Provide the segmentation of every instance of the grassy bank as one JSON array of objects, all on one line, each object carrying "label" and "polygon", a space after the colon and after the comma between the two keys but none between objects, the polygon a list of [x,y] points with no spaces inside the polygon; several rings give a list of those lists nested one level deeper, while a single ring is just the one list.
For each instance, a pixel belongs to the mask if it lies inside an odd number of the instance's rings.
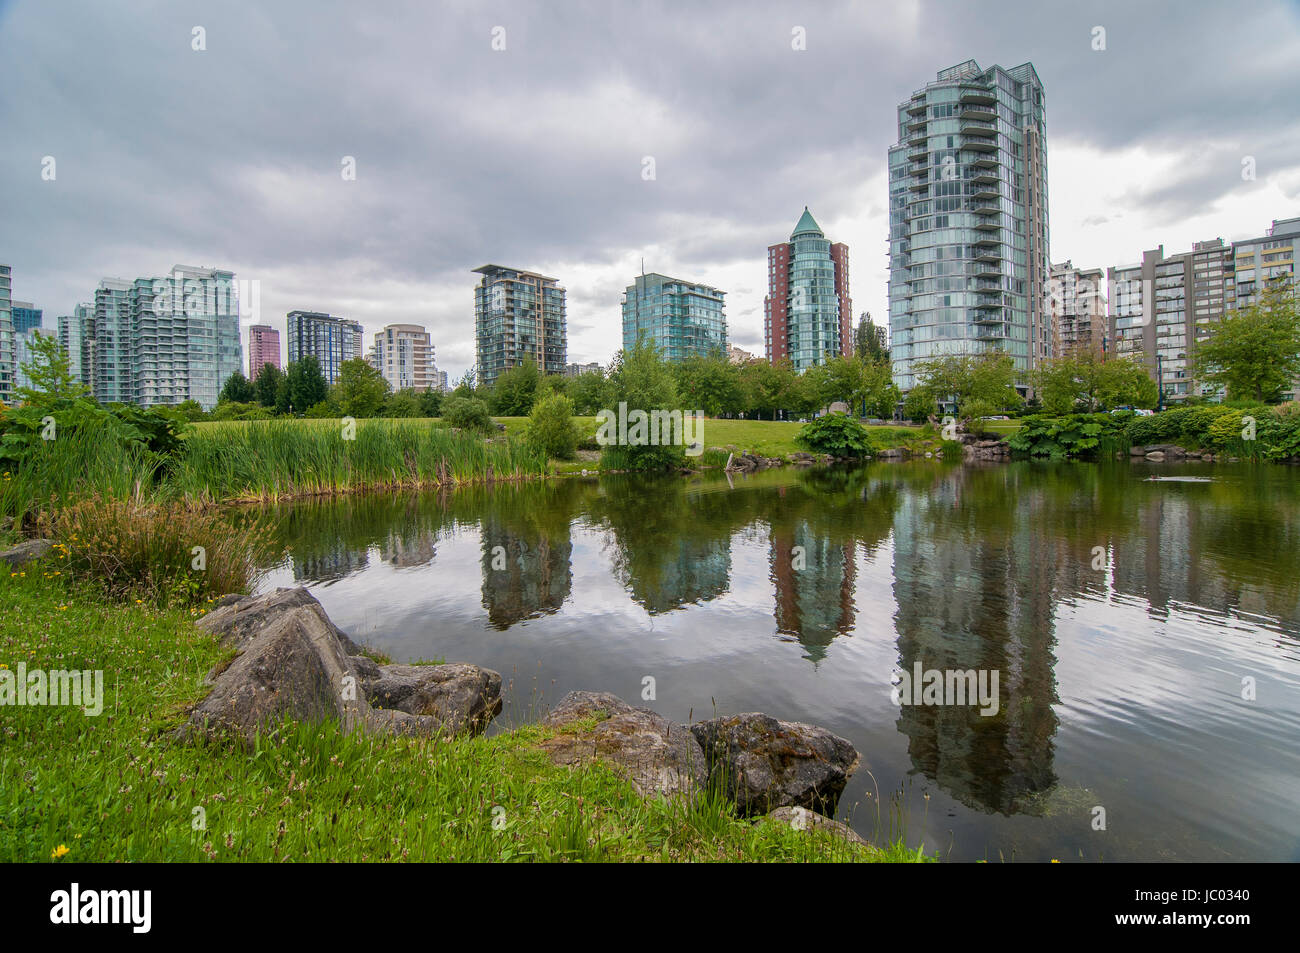
[{"label": "grassy bank", "polygon": [[530,726],[489,738],[442,741],[342,736],[331,726],[299,726],[251,753],[223,746],[178,745],[169,735],[189,706],[206,694],[204,675],[227,654],[192,622],[206,610],[159,610],[92,599],[36,564],[19,575],[0,575],[0,665],[104,671],[103,714],[90,718],[74,707],[6,707],[0,724],[0,861],[459,860],[915,861],[919,857],[898,844],[872,851],[770,822],[751,823],[734,817],[725,802],[702,798],[691,803],[640,798],[628,783],[598,764],[575,769],[553,766],[533,747],[545,730]]}]

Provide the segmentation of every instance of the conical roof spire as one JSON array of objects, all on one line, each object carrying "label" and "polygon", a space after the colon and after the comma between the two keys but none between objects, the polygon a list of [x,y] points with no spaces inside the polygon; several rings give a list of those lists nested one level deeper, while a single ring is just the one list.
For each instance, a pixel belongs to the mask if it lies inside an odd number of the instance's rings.
[{"label": "conical roof spire", "polygon": [[792,236],[804,233],[813,232],[819,234],[823,234],[819,226],[811,214],[807,206],[805,206],[803,213],[794,230]]}]

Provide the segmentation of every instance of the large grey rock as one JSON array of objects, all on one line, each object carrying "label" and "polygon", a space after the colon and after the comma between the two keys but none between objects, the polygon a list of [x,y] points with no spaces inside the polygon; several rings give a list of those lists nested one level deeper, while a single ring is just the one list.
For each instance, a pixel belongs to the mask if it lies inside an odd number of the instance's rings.
[{"label": "large grey rock", "polygon": [[382,666],[359,654],[358,646],[333,624],[315,598],[304,589],[281,589],[258,597],[224,596],[198,626],[220,637],[222,644],[240,652],[228,665],[209,674],[214,689],[194,710],[182,734],[234,735],[250,742],[258,731],[271,731],[284,719],[306,722],[338,719],[345,731],[357,729],[392,734],[450,734],[479,730],[501,710],[500,674],[471,665]]},{"label": "large grey rock", "polygon": [[774,822],[788,825],[797,830],[825,833],[859,846],[870,847],[871,845],[846,824],[804,808],[787,806],[778,808],[765,817]]},{"label": "large grey rock", "polygon": [[1162,444],[1160,445],[1150,445],[1145,448],[1146,455],[1156,452],[1162,453],[1167,457],[1180,458],[1185,457],[1187,453],[1186,449],[1178,445],[1168,444]]},{"label": "large grey rock", "polygon": [[447,732],[479,731],[501,711],[501,676],[497,672],[469,664],[410,665],[394,664],[376,666],[374,675],[368,670],[362,674],[362,684],[372,708],[399,711],[416,716],[433,716]]},{"label": "large grey rock", "polygon": [[858,753],[851,743],[818,726],[782,721],[761,713],[745,713],[697,723],[690,728],[704,751],[709,770],[709,781],[729,795],[742,815],[761,815],[783,806],[798,806],[831,816],[848,778],[861,763]]},{"label": "large grey rock", "polygon": [[1011,449],[1008,443],[1002,439],[988,438],[982,438],[972,441],[963,441],[963,458],[965,462],[1002,461],[1010,459]]},{"label": "large grey rock", "polygon": [[239,648],[258,633],[271,621],[286,611],[298,608],[305,608],[317,615],[332,632],[349,655],[360,655],[361,649],[328,618],[320,604],[304,587],[283,588],[258,596],[224,596],[216,602],[217,607],[197,623],[199,627],[218,635],[223,646]]},{"label": "large grey rock", "polygon": [[[707,779],[704,754],[691,731],[648,709],[632,707],[611,693],[579,691],[567,694],[544,720],[543,724],[560,730],[555,736],[541,742],[539,746],[556,764],[576,764],[593,759],[601,760],[628,776],[642,795],[653,793],[668,795],[687,793],[704,785]],[[597,717],[594,727],[574,724]]]},{"label": "large grey rock", "polygon": [[345,732],[366,724],[370,710],[355,671],[333,626],[319,609],[319,605],[281,606],[277,614],[263,617],[263,624],[255,631],[238,631],[240,653],[223,669],[214,670],[212,692],[196,706],[181,734],[230,735],[251,743],[258,732],[274,733],[283,719],[301,722],[339,721]]},{"label": "large grey rock", "polygon": [[0,553],[0,563],[5,563],[11,568],[17,568],[43,558],[49,554],[53,547],[53,541],[46,539],[28,539],[20,543],[8,550]]}]

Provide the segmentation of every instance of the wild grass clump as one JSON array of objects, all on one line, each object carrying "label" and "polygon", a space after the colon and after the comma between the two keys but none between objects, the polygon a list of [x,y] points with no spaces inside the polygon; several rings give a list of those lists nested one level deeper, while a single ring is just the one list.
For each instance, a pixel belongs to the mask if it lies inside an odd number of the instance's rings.
[{"label": "wild grass clump", "polygon": [[143,502],[138,496],[124,499],[96,494],[67,505],[42,519],[41,530],[57,540],[48,571],[53,575],[63,575],[112,599],[136,600],[157,605],[196,605],[224,594],[249,591],[259,575],[259,568],[271,564],[277,553],[268,527],[255,522],[233,521],[214,509],[201,510],[176,503]]}]

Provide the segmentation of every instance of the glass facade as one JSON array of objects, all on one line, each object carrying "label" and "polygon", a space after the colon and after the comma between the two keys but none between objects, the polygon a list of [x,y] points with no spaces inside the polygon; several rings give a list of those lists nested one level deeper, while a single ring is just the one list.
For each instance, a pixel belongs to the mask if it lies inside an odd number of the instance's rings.
[{"label": "glass facade", "polygon": [[851,326],[852,303],[849,296],[848,249],[846,245],[829,241],[806,206],[788,242],[770,246],[768,250],[768,277],[769,291],[764,303],[766,357],[773,362],[788,360],[799,373],[832,358],[852,353]]},{"label": "glass facade", "polygon": [[1056,351],[1046,293],[1050,276],[1044,90],[1032,65],[983,70],[973,60],[939,72],[938,78],[898,107],[898,143],[889,150],[890,275],[889,280],[891,355],[895,383],[905,392],[916,385],[916,364],[939,357],[1001,351],[1011,355],[1021,376]]},{"label": "glass facade", "polygon": [[631,348],[642,334],[658,347],[667,361],[680,362],[693,355],[727,354],[728,340],[723,298],[725,293],[711,287],[653,273],[639,276],[626,289],[622,301],[623,348]]},{"label": "glass facade", "polygon": [[306,356],[315,357],[323,375],[331,385],[337,382],[342,362],[362,357],[363,326],[357,321],[318,312],[292,311],[287,314],[288,362],[292,363]]},{"label": "glass facade", "polygon": [[11,307],[13,328],[15,334],[21,334],[42,327],[43,315],[42,309],[36,308],[29,302],[13,302]]},{"label": "glass facade", "polygon": [[93,326],[94,308],[90,304],[78,304],[72,316],[60,316],[57,320],[57,331],[61,350],[68,361],[70,374],[76,380],[89,385],[90,381],[86,371],[89,366],[86,329]]},{"label": "glass facade", "polygon": [[15,369],[14,362],[14,333],[11,314],[11,266],[0,264],[0,402],[9,403],[14,399]]},{"label": "glass facade", "polygon": [[475,321],[478,382],[491,387],[502,372],[532,360],[544,374],[564,374],[567,358],[567,337],[564,288],[558,286],[557,280],[535,273],[494,265],[484,265],[474,271],[483,276],[475,290]]},{"label": "glass facade", "polygon": [[239,297],[233,272],[177,265],[168,276],[133,280],[103,279],[96,290],[94,304],[78,306],[72,318],[59,318],[59,338],[71,366],[80,368],[80,377],[100,403],[119,402],[144,406],[176,404],[193,399],[206,409],[214,407],[225,380],[242,367],[242,349],[239,330]]}]

